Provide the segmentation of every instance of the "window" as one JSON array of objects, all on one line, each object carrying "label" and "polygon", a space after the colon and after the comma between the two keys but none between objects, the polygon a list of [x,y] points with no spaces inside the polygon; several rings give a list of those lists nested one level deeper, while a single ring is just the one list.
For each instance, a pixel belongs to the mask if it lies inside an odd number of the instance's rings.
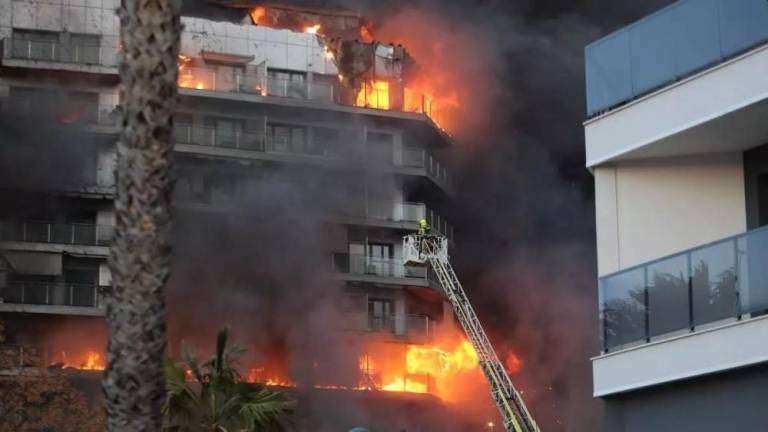
[{"label": "window", "polygon": [[36,60],[46,60],[51,61],[56,58],[56,46],[59,40],[59,33],[55,32],[39,31],[17,29],[13,29],[12,38],[13,43],[12,48],[12,54],[14,58],[18,58]]},{"label": "window", "polygon": [[243,121],[235,119],[215,118],[207,118],[205,122],[207,128],[213,129],[213,145],[218,147],[237,148],[244,128]]},{"label": "window", "polygon": [[392,300],[384,299],[369,298],[368,303],[368,322],[369,330],[375,332],[389,332],[394,333],[394,304]]},{"label": "window", "polygon": [[759,218],[759,226],[764,226],[768,225],[768,174],[763,174],[758,177],[758,196]]},{"label": "window", "polygon": [[275,152],[292,153],[301,153],[305,151],[306,135],[306,128],[302,126],[285,125],[275,124],[268,124],[267,129],[268,149]]},{"label": "window", "polygon": [[394,139],[392,134],[373,132],[368,132],[367,137],[367,149],[369,161],[389,165],[393,164],[393,143]]},{"label": "window", "polygon": [[276,96],[298,98],[306,98],[307,94],[306,89],[306,73],[302,72],[270,68],[267,72],[268,83],[267,81],[268,93],[271,96]]},{"label": "window", "polygon": [[70,44],[62,45],[58,52],[58,61],[85,64],[100,64],[100,46],[101,38],[97,35],[73,34],[70,37]]},{"label": "window", "polygon": [[367,265],[366,273],[381,276],[393,276],[394,252],[394,245],[385,243],[369,243],[367,247],[366,257]]}]

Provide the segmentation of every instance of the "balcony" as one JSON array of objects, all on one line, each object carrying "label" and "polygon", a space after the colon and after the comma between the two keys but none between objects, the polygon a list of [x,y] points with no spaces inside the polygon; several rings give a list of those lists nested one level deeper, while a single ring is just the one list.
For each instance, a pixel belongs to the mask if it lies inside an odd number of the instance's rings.
[{"label": "balcony", "polygon": [[73,315],[93,315],[98,316],[104,314],[103,310],[101,289],[98,285],[61,283],[21,282],[9,282],[6,286],[0,288],[0,311],[13,312],[60,314]]},{"label": "balcony", "polygon": [[430,154],[426,150],[422,149],[404,148],[402,151],[402,162],[394,165],[399,166],[413,168],[420,168],[425,170],[428,176],[443,184],[447,184],[448,177],[446,167],[438,161]]},{"label": "balcony", "polygon": [[595,116],[715,65],[768,41],[768,4],[762,0],[747,0],[741,1],[718,0],[714,1],[679,1],[664,9],[587,46],[586,51],[587,111],[589,116]]},{"label": "balcony", "polygon": [[31,100],[16,98],[0,98],[0,113],[4,115],[38,119],[45,122],[63,125],[108,126],[116,126],[118,119],[117,107],[113,105],[93,103],[82,103],[54,100],[47,103],[36,103]]},{"label": "balcony", "polygon": [[603,353],[666,339],[768,314],[768,227],[766,227],[722,240],[600,278],[600,313]]},{"label": "balcony", "polygon": [[33,62],[37,66],[47,69],[62,69],[113,74],[117,74],[117,58],[118,48],[92,44],[79,44],[68,42],[44,40],[33,40],[13,38],[3,39],[3,66],[23,66]]},{"label": "balcony", "polygon": [[[306,100],[321,103],[402,113],[421,114],[431,119],[438,118],[438,108],[434,100],[425,94],[405,90],[400,98],[391,97],[389,86],[385,89],[365,89],[356,95],[342,95],[335,83],[276,77],[242,72],[234,69],[226,72],[196,66],[180,65],[178,86],[186,89],[235,94],[253,95],[272,98],[276,101]],[[395,100],[403,100],[395,105]]]},{"label": "balcony", "polygon": [[65,245],[108,246],[113,238],[114,227],[109,225],[100,225],[81,223],[66,223],[39,221],[6,221],[0,223],[0,241],[9,242],[22,242],[45,243]]},{"label": "balcony", "polygon": [[343,330],[368,333],[383,337],[388,337],[396,339],[405,339],[410,342],[422,343],[429,341],[433,338],[436,324],[434,320],[425,315],[405,315],[404,328],[398,332],[397,323],[397,318],[395,315],[387,316],[374,316],[364,313],[349,313],[345,314],[346,319],[342,325]]},{"label": "balcony", "polygon": [[[362,162],[362,142],[350,142],[327,141],[316,137],[301,145],[297,145],[266,136],[266,131],[242,131],[191,124],[175,124],[174,129],[174,138],[177,144],[190,145],[227,150],[243,150],[251,152],[254,158],[259,158],[281,160],[285,157],[299,157],[309,160],[324,161],[357,160]],[[388,166],[406,169],[418,169],[424,171],[409,173],[416,175],[426,175],[443,187],[447,187],[447,168],[424,149],[403,148],[400,157],[393,152],[392,157],[386,156]]]},{"label": "balcony", "polygon": [[415,267],[405,266],[401,260],[397,259],[388,259],[371,257],[360,254],[336,253],[332,253],[332,269],[336,272],[351,275],[364,277],[369,276],[377,278],[397,278],[404,279],[402,283],[415,282],[420,282],[420,286],[428,284],[427,277],[427,271],[425,267]]}]

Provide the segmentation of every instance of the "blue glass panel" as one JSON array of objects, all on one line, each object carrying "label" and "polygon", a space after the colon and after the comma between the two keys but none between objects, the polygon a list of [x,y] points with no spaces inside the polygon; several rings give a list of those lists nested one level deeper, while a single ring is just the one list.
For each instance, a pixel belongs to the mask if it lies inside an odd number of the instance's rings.
[{"label": "blue glass panel", "polygon": [[720,45],[718,29],[718,0],[690,0],[676,4],[672,12],[674,23],[674,32],[670,34],[670,43],[676,44],[677,69],[676,76],[681,77],[719,61],[722,55]]},{"label": "blue glass panel", "polygon": [[694,325],[704,324],[731,318],[735,318],[739,315],[738,299],[736,289],[736,255],[735,240],[729,240],[691,251],[693,317]]},{"label": "blue glass panel", "polygon": [[620,32],[601,40],[587,47],[586,56],[587,103],[590,112],[598,111],[632,98],[632,85],[629,52],[629,36],[627,32]]},{"label": "blue glass panel", "polygon": [[679,255],[650,264],[647,268],[648,289],[649,333],[651,337],[684,329],[690,326],[689,314],[688,261],[688,255]]},{"label": "blue glass panel", "polygon": [[720,27],[721,43],[723,51],[726,55],[739,52],[754,46],[758,42],[768,39],[768,2],[764,0],[720,0],[721,4]]},{"label": "blue glass panel", "polygon": [[739,279],[740,292],[742,299],[742,313],[763,314],[768,313],[768,228],[751,232],[742,237],[738,241]]},{"label": "blue glass panel", "polygon": [[646,311],[645,304],[645,288],[644,269],[640,268],[604,278],[601,282],[601,308],[603,328],[604,348],[609,349],[646,339],[645,330]]},{"label": "blue glass panel", "polygon": [[631,60],[633,83],[633,95],[640,95],[674,80],[676,73],[676,52],[674,44],[669,43],[669,35],[673,33],[675,24],[671,14],[657,14],[646,19],[639,25],[630,28]]}]

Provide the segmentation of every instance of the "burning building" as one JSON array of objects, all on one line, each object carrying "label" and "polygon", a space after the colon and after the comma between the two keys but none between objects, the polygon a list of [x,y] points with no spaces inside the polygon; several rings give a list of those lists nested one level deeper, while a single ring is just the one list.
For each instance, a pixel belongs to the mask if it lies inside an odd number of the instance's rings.
[{"label": "burning building", "polygon": [[[453,228],[444,216],[452,207],[450,177],[437,156],[451,146],[449,117],[442,117],[438,98],[405,47],[376,42],[368,23],[356,14],[256,4],[227,5],[240,16],[227,22],[185,15],[179,63],[179,108],[175,120],[176,182],[173,274],[168,288],[170,347],[174,356],[183,341],[203,349],[217,327],[230,322],[236,337],[252,349],[241,365],[247,379],[294,390],[305,403],[299,419],[315,431],[366,423],[390,429],[414,429],[443,416],[446,404],[470,399],[483,405],[481,425],[493,409],[474,352],[455,327],[451,311],[428,270],[403,267],[401,237],[425,218],[435,231],[453,239]],[[38,347],[46,362],[84,371],[102,369],[105,338],[101,297],[111,282],[107,258],[113,223],[115,117],[119,107],[117,64],[120,50],[116,0],[81,6],[32,0],[0,0],[0,32],[2,46],[0,64],[0,168],[3,187],[0,221],[0,313],[12,345]],[[333,409],[336,423],[318,426],[312,412]],[[514,359],[508,362],[515,371],[522,364]],[[359,409],[339,412],[351,404]]]}]

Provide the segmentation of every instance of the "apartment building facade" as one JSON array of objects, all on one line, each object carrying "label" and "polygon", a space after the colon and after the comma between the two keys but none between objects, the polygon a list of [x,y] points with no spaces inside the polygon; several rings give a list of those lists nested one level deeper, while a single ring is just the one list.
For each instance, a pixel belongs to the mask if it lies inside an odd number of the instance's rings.
[{"label": "apartment building facade", "polygon": [[[191,16],[183,17],[179,86],[180,102],[174,130],[176,167],[175,212],[180,220],[191,214],[215,225],[245,207],[257,212],[264,203],[254,202],[253,191],[279,187],[291,178],[320,204],[310,210],[299,206],[292,214],[276,213],[271,217],[293,219],[320,218],[332,235],[323,237],[324,275],[341,283],[347,300],[339,311],[341,328],[352,339],[408,344],[428,343],[441,323],[453,323],[449,305],[442,300],[426,270],[403,267],[401,236],[417,229],[420,218],[426,218],[434,230],[453,239],[453,229],[443,216],[451,204],[450,180],[435,154],[449,148],[452,142],[431,118],[432,104],[388,87],[386,92],[347,89],[322,37],[312,33],[254,25],[244,9],[242,22],[215,21]],[[0,101],[2,126],[8,132],[2,139],[5,172],[0,242],[0,319],[5,320],[11,344],[38,344],[57,329],[50,319],[85,320],[99,326],[103,316],[102,291],[112,283],[106,262],[113,224],[115,142],[117,137],[119,25],[115,12],[118,0],[0,0]],[[399,47],[361,43],[375,58],[377,80],[394,79]]]},{"label": "apartment building facade", "polygon": [[667,431],[766,430],[768,417],[762,407],[768,392],[768,315],[768,229],[768,88],[768,1],[682,0],[586,47],[587,106],[589,119],[585,122],[586,160],[595,180],[601,352],[592,359],[594,394],[605,402],[605,431]]}]

